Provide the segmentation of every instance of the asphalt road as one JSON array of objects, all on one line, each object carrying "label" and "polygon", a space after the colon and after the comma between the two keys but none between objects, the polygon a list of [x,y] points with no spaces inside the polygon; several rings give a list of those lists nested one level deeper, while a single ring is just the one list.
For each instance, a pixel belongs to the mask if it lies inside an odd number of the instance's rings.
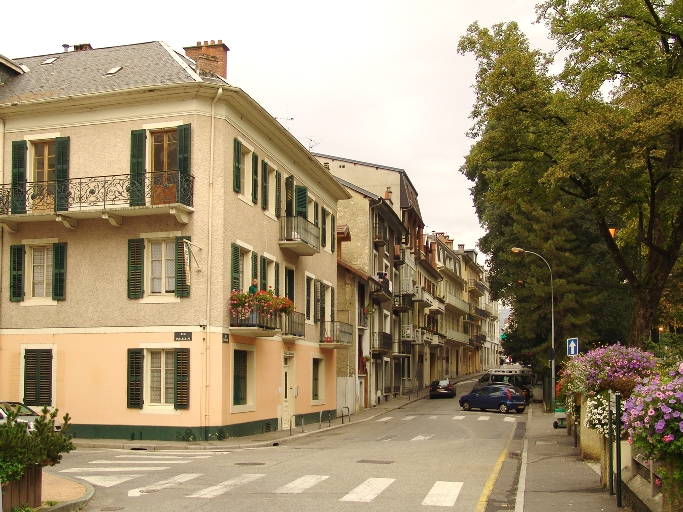
[{"label": "asphalt road", "polygon": [[210,452],[185,450],[149,452],[125,450],[80,449],[64,456],[58,473],[92,483],[96,489],[95,496],[83,511],[196,511],[253,511],[268,510],[301,512],[327,510],[405,511],[452,508],[461,511],[476,511],[481,495],[490,492],[500,457],[518,422],[526,421],[526,414],[501,414],[497,412],[461,411],[456,399],[421,400],[369,421],[298,439],[278,446]]}]

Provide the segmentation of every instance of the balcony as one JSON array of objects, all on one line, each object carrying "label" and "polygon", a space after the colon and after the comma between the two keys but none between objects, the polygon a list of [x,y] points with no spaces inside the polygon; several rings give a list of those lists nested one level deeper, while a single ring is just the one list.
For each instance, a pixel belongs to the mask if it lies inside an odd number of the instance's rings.
[{"label": "balcony", "polygon": [[475,322],[475,320],[474,315],[470,314],[467,314],[463,316],[463,321],[466,323],[470,324],[474,324]]},{"label": "balcony", "polygon": [[348,348],[352,346],[354,337],[352,325],[347,323],[334,321],[326,321],[321,324],[321,331],[320,348]]},{"label": "balcony", "polygon": [[432,294],[425,289],[424,288],[423,295],[423,302],[425,305],[425,307],[429,307],[430,309],[432,305],[433,305],[435,300]]},{"label": "balcony", "polygon": [[481,319],[485,318],[489,315],[488,314],[485,309],[478,307],[479,306],[470,305],[470,313],[474,315],[475,317],[479,317]]},{"label": "balcony", "polygon": [[445,312],[445,301],[438,297],[433,302],[429,310],[429,314],[434,315],[443,315]]},{"label": "balcony", "polygon": [[422,338],[423,343],[427,344],[431,344],[433,339],[433,334],[425,329],[426,328],[421,328]]},{"label": "balcony", "polygon": [[455,309],[457,313],[462,314],[460,315],[469,313],[469,304],[464,300],[457,296],[451,292],[446,292],[446,307],[450,308]]},{"label": "balcony", "polygon": [[431,337],[431,341],[429,342],[431,346],[443,346],[444,344],[445,338],[443,335],[436,333],[432,333]]},{"label": "balcony", "polygon": [[447,328],[446,335],[446,339],[450,341],[458,342],[466,344],[469,344],[469,337],[468,335],[457,330],[451,328]]},{"label": "balcony", "polygon": [[474,346],[477,347],[481,346],[485,343],[486,339],[485,335],[481,334],[477,334],[473,335],[471,334],[469,337],[469,342],[470,346]]},{"label": "balcony", "polygon": [[494,303],[487,303],[485,307],[485,308],[490,317],[497,318],[498,316],[498,311],[496,307],[494,307]]},{"label": "balcony", "polygon": [[232,310],[229,312],[230,318],[230,334],[248,337],[258,338],[265,337],[272,337],[280,333],[276,330],[281,329],[282,315],[278,313],[274,314],[269,310],[259,304],[254,304],[247,313],[238,313]]},{"label": "balcony", "polygon": [[393,342],[393,357],[410,357],[412,352],[412,345],[410,341],[401,340],[397,340]]},{"label": "balcony", "polygon": [[484,283],[476,279],[470,278],[468,281],[468,292],[472,292],[479,296],[483,296],[486,291],[486,287]]},{"label": "balcony", "polygon": [[320,252],[320,228],[316,226],[303,217],[298,216],[294,217],[280,217],[279,243],[280,247],[288,249],[301,256],[310,256]]},{"label": "balcony", "polygon": [[413,302],[422,305],[426,304],[427,302],[425,298],[425,291],[422,286],[416,285],[415,284],[413,291]]},{"label": "balcony", "polygon": [[395,311],[406,312],[412,310],[412,295],[399,294],[398,295],[394,295],[393,300],[393,308]]},{"label": "balcony", "polygon": [[380,332],[372,332],[372,345],[371,349],[373,353],[387,353],[391,352],[393,347],[393,343],[392,338],[390,333]]},{"label": "balcony", "polygon": [[396,266],[403,265],[406,261],[406,253],[407,251],[405,245],[394,245],[394,262]]},{"label": "balcony", "polygon": [[388,243],[388,230],[385,224],[376,223],[373,227],[373,241],[376,246],[386,246]]},{"label": "balcony", "polygon": [[413,325],[405,324],[401,326],[401,341],[408,341],[413,342],[415,339],[416,330]]},{"label": "balcony", "polygon": [[57,220],[74,229],[79,219],[107,218],[114,225],[121,225],[123,217],[132,217],[161,214],[172,214],[180,223],[189,223],[189,213],[193,212],[193,196],[194,176],[177,171],[146,173],[136,177],[130,174],[76,178],[58,181],[26,182],[22,184],[0,184],[0,223],[4,224],[11,230],[16,230],[16,223]]},{"label": "balcony", "polygon": [[282,337],[283,341],[294,341],[298,338],[305,338],[305,314],[300,312],[293,312],[288,314],[283,314],[282,333]]},{"label": "balcony", "polygon": [[378,274],[376,277],[378,284],[374,282],[374,289],[370,293],[370,297],[380,302],[384,302],[391,301],[393,298],[391,281],[382,274]]}]

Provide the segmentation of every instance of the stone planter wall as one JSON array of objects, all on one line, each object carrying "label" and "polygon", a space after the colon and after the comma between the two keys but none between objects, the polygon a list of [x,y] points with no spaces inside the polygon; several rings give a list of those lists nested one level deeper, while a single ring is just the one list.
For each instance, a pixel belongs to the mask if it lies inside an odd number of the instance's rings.
[{"label": "stone planter wall", "polygon": [[2,487],[2,503],[1,512],[9,512],[13,506],[22,506],[26,504],[30,507],[35,508],[39,507],[42,503],[42,467],[38,466],[29,466],[25,472],[21,479],[8,483]]},{"label": "stone planter wall", "polygon": [[[594,429],[587,428],[583,425],[581,425],[580,432],[580,440],[581,454],[584,459],[595,460],[602,460],[603,456],[603,436]],[[582,398],[581,405],[581,411],[587,411],[587,403],[586,398]]]}]

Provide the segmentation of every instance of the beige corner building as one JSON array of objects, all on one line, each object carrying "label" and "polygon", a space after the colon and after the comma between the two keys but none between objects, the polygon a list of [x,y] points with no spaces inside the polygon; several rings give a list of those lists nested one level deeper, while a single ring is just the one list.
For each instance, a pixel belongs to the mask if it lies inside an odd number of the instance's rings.
[{"label": "beige corner building", "polygon": [[[83,44],[68,52],[12,59],[0,56],[0,222],[2,226],[0,302],[0,398],[56,408],[72,415],[75,436],[129,439],[217,439],[278,429],[336,414],[337,349],[352,345],[353,333],[336,314],[338,201],[351,197],[326,168],[250,96],[226,80],[228,48],[220,41],[195,45],[179,52],[160,42],[95,49]],[[254,279],[256,288],[292,300],[297,310],[283,309],[281,299],[240,310]]]}]

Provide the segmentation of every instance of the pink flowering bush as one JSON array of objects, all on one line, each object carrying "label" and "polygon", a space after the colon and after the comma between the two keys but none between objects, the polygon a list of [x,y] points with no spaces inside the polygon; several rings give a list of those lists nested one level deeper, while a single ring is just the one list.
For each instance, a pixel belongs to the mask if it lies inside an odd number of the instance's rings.
[{"label": "pink flowering bush", "polygon": [[622,419],[630,437],[629,442],[642,450],[646,456],[669,464],[667,477],[679,483],[683,482],[683,361],[676,371],[643,379],[642,383],[637,385],[626,402]]},{"label": "pink flowering bush", "polygon": [[230,301],[229,306],[231,317],[234,318],[241,319],[248,318],[251,314],[253,310],[253,300],[250,294],[233,291],[230,296]]},{"label": "pink flowering bush", "polygon": [[258,314],[260,317],[271,318],[281,312],[288,314],[295,310],[293,302],[289,298],[276,296],[272,290],[260,290],[254,294],[242,293],[237,291],[233,291],[230,296],[229,306],[230,314],[233,319],[245,319],[250,317],[254,313]]}]

